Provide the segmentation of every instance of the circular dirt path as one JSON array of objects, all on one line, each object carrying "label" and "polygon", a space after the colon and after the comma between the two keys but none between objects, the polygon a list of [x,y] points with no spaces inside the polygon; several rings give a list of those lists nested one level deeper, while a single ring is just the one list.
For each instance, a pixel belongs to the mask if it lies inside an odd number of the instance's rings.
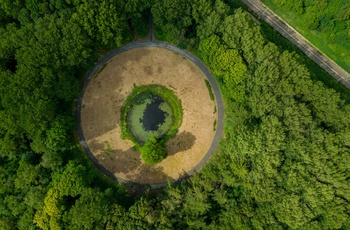
[{"label": "circular dirt path", "polygon": [[[223,108],[221,95],[214,79],[202,62],[189,53],[168,44],[157,42],[145,41],[129,44],[111,52],[92,69],[85,79],[81,95],[78,101],[77,116],[79,124],[78,132],[81,143],[90,158],[99,169],[112,178],[122,183],[148,185],[152,188],[159,188],[167,185],[166,180],[175,181],[190,175],[199,170],[204,162],[208,160],[217,146],[222,132]],[[176,95],[182,102],[184,112],[183,121],[176,136],[169,140],[166,146],[169,156],[156,166],[148,166],[143,163],[139,153],[133,150],[133,145],[131,141],[121,139],[119,125],[120,108],[125,99],[131,91],[134,85],[145,85],[148,84],[160,84],[172,89]],[[205,84],[205,78],[210,82],[215,96],[215,101],[210,99],[208,90]],[[216,120],[216,131],[213,124]]]}]

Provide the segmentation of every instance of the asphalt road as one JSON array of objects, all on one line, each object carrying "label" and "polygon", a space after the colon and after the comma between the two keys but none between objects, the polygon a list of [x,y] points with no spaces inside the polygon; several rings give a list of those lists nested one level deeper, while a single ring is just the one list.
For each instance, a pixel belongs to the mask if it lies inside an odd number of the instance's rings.
[{"label": "asphalt road", "polygon": [[242,0],[243,4],[244,3],[260,17],[273,27],[277,31],[293,43],[300,49],[309,57],[336,79],[339,82],[349,89],[350,89],[350,74],[345,71],[338,65],[324,54],[322,53],[316,48],[304,37],[294,29],[290,26],[287,23],[258,0]]},{"label": "asphalt road", "polygon": [[[96,168],[97,168],[112,179],[124,184],[136,190],[141,191],[145,190],[146,186],[152,189],[156,189],[168,186],[167,182],[159,184],[143,185],[123,180],[119,178],[102,166],[92,153],[87,144],[81,126],[81,109],[83,96],[86,88],[92,78],[107,61],[117,55],[128,50],[144,47],[158,47],[170,50],[180,54],[192,61],[203,72],[210,83],[216,99],[218,118],[215,136],[211,146],[202,160],[190,171],[186,175],[175,181],[172,183],[177,183],[183,179],[187,178],[201,169],[205,162],[209,160],[215,150],[218,146],[223,132],[224,109],[223,102],[219,88],[213,76],[203,62],[195,56],[189,52],[167,43],[155,41],[153,34],[153,24],[151,21],[150,26],[150,31],[149,40],[130,43],[117,49],[111,51],[102,59],[95,66],[87,75],[83,83],[80,95],[78,99],[76,111],[76,116],[78,123],[78,135],[81,145]],[[181,81],[181,76],[179,76],[179,81]]]}]

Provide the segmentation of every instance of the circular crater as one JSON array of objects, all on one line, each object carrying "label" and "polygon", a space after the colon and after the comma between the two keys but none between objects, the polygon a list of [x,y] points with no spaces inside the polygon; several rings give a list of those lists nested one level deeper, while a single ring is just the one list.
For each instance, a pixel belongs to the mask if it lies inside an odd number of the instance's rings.
[{"label": "circular crater", "polygon": [[135,104],[128,113],[127,117],[128,117],[127,123],[129,132],[137,142],[143,145],[149,138],[153,136],[157,138],[162,138],[169,131],[170,127],[173,123],[172,114],[172,110],[167,102],[164,101],[160,96],[154,95],[147,95],[143,94],[138,96],[137,100],[144,100],[139,104]]},{"label": "circular crater", "polygon": [[181,101],[176,96],[173,91],[161,85],[145,85],[141,86],[135,86],[130,94],[126,99],[121,108],[120,122],[123,138],[131,140],[137,145],[144,145],[146,141],[153,137],[161,139],[165,142],[175,135],[182,121],[183,112],[182,110]]},{"label": "circular crater", "polygon": [[[121,182],[128,182],[140,184],[149,184],[156,188],[159,184],[165,186],[167,180],[177,180],[199,169],[201,164],[211,156],[207,153],[212,152],[216,145],[213,140],[217,143],[221,133],[217,134],[216,129],[222,131],[222,127],[217,115],[222,116],[222,103],[220,95],[214,92],[216,100],[211,98],[206,83],[207,77],[193,61],[173,50],[166,44],[167,49],[159,47],[143,47],[127,49],[118,49],[115,56],[111,55],[98,65],[87,77],[78,105],[79,135],[84,149],[96,166],[113,178]],[[121,123],[121,111],[124,103],[135,88],[148,85],[158,85],[169,89],[181,101],[182,113],[182,121],[172,134],[171,129],[175,121],[166,121],[176,113],[172,108],[168,100],[161,95],[153,93],[144,98],[150,97],[138,105],[142,108],[134,108],[127,113],[127,121],[136,139],[141,135],[137,129],[142,126],[142,132],[159,132],[159,136],[171,134],[165,145],[167,156],[159,163],[151,166],[145,164],[141,157],[140,152],[135,150],[135,145],[132,140],[122,138],[123,129],[128,128]],[[140,94],[134,99],[138,100],[145,95]],[[220,104],[215,103],[219,99]],[[142,137],[138,141],[142,141]]]}]

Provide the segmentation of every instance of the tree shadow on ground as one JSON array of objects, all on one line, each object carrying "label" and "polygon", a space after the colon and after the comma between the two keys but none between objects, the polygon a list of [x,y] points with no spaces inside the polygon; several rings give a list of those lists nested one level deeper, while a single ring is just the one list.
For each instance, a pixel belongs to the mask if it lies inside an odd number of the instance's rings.
[{"label": "tree shadow on ground", "polygon": [[[141,184],[158,184],[163,183],[170,179],[168,175],[164,173],[164,169],[159,166],[148,166],[142,161],[140,153],[132,148],[126,150],[120,149],[111,149],[106,143],[93,140],[89,142],[89,146],[95,153],[100,152],[94,156],[102,166],[114,175],[120,179]],[[191,149],[195,142],[196,138],[192,133],[184,131],[174,137],[168,141],[166,148],[169,156],[175,155],[177,153]],[[187,173],[183,172],[183,177]]]},{"label": "tree shadow on ground", "polygon": [[150,49],[130,50],[130,53],[124,53],[123,55],[114,57],[101,64],[100,67],[89,73],[85,80],[88,85],[83,95],[83,99],[80,106],[80,113],[82,130],[86,140],[90,140],[105,134],[116,128],[116,124],[120,124],[120,109],[126,98],[130,93],[133,85],[138,83],[130,80],[130,75],[133,75],[135,71],[139,71],[143,77],[143,75],[147,76],[151,73],[153,73],[152,66],[139,66],[132,63],[139,63],[141,59],[148,56],[150,52]]},{"label": "tree shadow on ground", "polygon": [[91,139],[93,140],[89,141],[88,145],[90,150],[92,151],[94,150],[103,149],[105,148],[105,144],[101,142],[96,141],[96,139]]},{"label": "tree shadow on ground", "polygon": [[195,142],[196,138],[193,134],[189,132],[184,131],[169,140],[166,146],[168,156],[175,155],[176,153],[185,151],[191,149]]},{"label": "tree shadow on ground", "polygon": [[103,145],[103,153],[96,156],[96,157],[103,166],[114,174],[117,173],[121,173],[126,174],[136,169],[142,164],[139,152],[135,151],[132,147],[126,150],[118,149],[110,150],[106,150]]},{"label": "tree shadow on ground", "polygon": [[143,164],[137,169],[137,173],[127,175],[128,180],[133,181],[135,181],[142,184],[157,184],[166,182],[169,177],[165,174],[163,168],[161,167],[150,166]]},{"label": "tree shadow on ground", "polygon": [[151,166],[145,165],[141,158],[140,153],[132,148],[125,150],[118,149],[110,150],[106,149],[102,143],[91,143],[95,146],[102,147],[103,152],[99,155],[95,156],[101,165],[114,175],[120,179],[136,183],[143,184],[156,184],[165,182],[168,177],[163,171],[163,167]]}]

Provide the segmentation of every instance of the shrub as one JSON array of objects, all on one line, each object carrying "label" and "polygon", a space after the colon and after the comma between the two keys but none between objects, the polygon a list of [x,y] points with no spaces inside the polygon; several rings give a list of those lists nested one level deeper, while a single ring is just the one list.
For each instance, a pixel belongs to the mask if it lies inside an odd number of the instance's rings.
[{"label": "shrub", "polygon": [[147,165],[152,165],[156,164],[160,162],[166,157],[167,153],[165,148],[163,142],[159,142],[155,137],[151,137],[140,150],[142,159],[144,160]]}]

